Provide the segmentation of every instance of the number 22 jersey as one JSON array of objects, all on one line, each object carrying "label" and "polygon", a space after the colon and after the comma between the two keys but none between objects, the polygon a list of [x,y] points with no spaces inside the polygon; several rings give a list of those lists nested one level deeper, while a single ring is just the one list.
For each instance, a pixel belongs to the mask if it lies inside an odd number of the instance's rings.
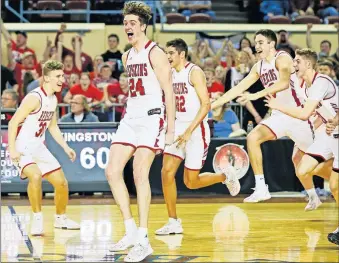
[{"label": "number 22 jersey", "polygon": [[45,137],[45,132],[49,126],[50,122],[51,121],[56,110],[57,104],[57,100],[56,95],[48,96],[43,87],[39,87],[28,93],[27,97],[28,96],[35,96],[39,99],[40,103],[39,108],[35,111],[30,113],[23,122],[19,125],[17,133],[16,141],[16,145],[20,150],[22,147],[29,148],[35,148],[39,146],[44,143]]}]

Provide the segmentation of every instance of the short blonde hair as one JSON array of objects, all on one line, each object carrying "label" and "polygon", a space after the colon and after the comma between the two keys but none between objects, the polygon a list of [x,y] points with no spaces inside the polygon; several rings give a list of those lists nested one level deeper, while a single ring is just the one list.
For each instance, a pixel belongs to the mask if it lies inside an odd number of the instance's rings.
[{"label": "short blonde hair", "polygon": [[297,55],[301,56],[310,61],[311,61],[312,65],[312,66],[314,69],[317,63],[318,57],[317,53],[313,50],[308,48],[304,48],[302,49],[298,49],[295,51],[296,55]]},{"label": "short blonde hair", "polygon": [[139,17],[139,20],[141,24],[145,24],[147,26],[152,16],[152,11],[150,7],[146,4],[142,2],[137,1],[134,1],[130,2],[126,2],[124,6],[123,12],[123,16],[130,15],[135,15]]},{"label": "short blonde hair", "polygon": [[43,64],[43,68],[42,70],[43,76],[47,76],[52,71],[59,70],[63,70],[64,68],[64,64],[56,60],[48,60]]}]

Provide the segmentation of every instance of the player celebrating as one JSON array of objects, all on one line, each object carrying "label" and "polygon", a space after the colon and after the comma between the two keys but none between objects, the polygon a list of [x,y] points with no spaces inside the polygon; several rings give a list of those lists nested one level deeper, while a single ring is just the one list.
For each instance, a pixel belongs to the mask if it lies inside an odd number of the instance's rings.
[{"label": "player celebrating", "polygon": [[[300,97],[302,97],[298,89],[298,80],[294,71],[293,61],[290,55],[284,51],[276,52],[276,46],[277,40],[276,35],[273,31],[266,29],[255,32],[255,48],[261,60],[255,64],[248,75],[236,86],[226,93],[212,104],[212,109],[215,109],[241,95],[241,101],[255,100],[265,96],[270,93],[275,94],[278,100],[287,105],[300,106]],[[271,198],[269,191],[264,178],[261,145],[264,142],[287,136],[294,140],[296,147],[292,157],[295,167],[300,160],[302,154],[313,141],[313,132],[308,122],[292,118],[278,111],[273,111],[271,116],[267,119],[263,121],[252,130],[247,138],[247,147],[252,168],[254,172],[256,185],[254,193],[243,201],[246,202],[257,202],[267,200]],[[265,89],[254,94],[241,94],[259,79],[260,78]]]},{"label": "player celebrating", "polygon": [[[322,118],[325,123],[330,119],[334,118],[338,109],[339,100],[338,95],[338,88],[332,79],[325,75],[317,73],[314,69],[317,61],[317,53],[309,49],[296,50],[295,65],[297,74],[302,80],[301,87],[303,88],[307,98],[302,108],[291,107],[284,105],[276,100],[272,96],[268,96],[266,102],[270,108],[278,110],[295,118],[306,120],[316,111],[318,115]],[[339,132],[337,127],[333,132],[331,136],[327,135],[324,127],[319,127],[320,130],[315,139],[314,143],[307,149],[306,153],[302,158],[297,168],[296,172],[299,178],[303,178],[303,185],[310,195],[309,202],[305,210],[315,210],[321,203],[315,191],[311,174],[310,173],[317,167],[319,163],[329,160],[334,157],[332,174],[320,175],[326,179],[330,179],[330,189],[338,205],[339,203],[338,182],[339,178],[338,174],[339,170],[338,145],[338,140]]]},{"label": "player celebrating", "polygon": [[[338,129],[339,121],[339,114],[338,111],[334,119],[329,119],[327,123],[326,124],[326,133],[331,136],[336,128],[337,129]],[[339,227],[333,232],[328,234],[328,240],[333,243],[337,245],[339,245]],[[332,179],[332,176],[336,177],[332,174],[335,173],[336,172],[337,174],[337,176],[339,171],[338,168],[335,172],[335,169],[334,168],[331,176]]]},{"label": "player celebrating", "polygon": [[240,184],[234,169],[230,168],[223,174],[217,174],[207,173],[199,174],[207,156],[210,139],[210,130],[207,121],[207,115],[210,108],[210,104],[209,99],[205,76],[201,68],[187,61],[188,49],[187,45],[183,39],[175,39],[166,43],[166,50],[167,56],[172,68],[173,89],[176,97],[176,112],[175,133],[176,143],[165,147],[162,172],[162,184],[169,217],[169,222],[163,227],[157,230],[156,234],[161,235],[178,234],[183,232],[181,220],[177,218],[176,209],[177,189],[176,191],[175,176],[177,171],[183,159],[185,159],[184,176],[184,181],[186,186],[191,189],[196,189],[222,182],[226,184],[232,196],[238,195],[240,188]]},{"label": "player celebrating", "polygon": [[66,217],[65,213],[68,200],[68,184],[59,163],[46,147],[44,143],[45,137],[45,132],[47,128],[52,136],[63,149],[73,162],[76,157],[76,153],[68,146],[63,137],[57,124],[56,110],[57,104],[57,99],[54,93],[61,91],[64,81],[63,64],[57,61],[49,60],[43,65],[43,85],[27,94],[11,120],[8,127],[8,140],[10,156],[20,173],[20,178],[29,180],[27,191],[29,199],[33,212],[33,220],[31,226],[31,235],[43,235],[43,217],[41,212],[42,194],[42,176],[52,184],[55,189],[55,197],[54,197],[56,208],[54,227],[66,229],[80,229],[79,225]]},{"label": "player celebrating", "polygon": [[[110,251],[121,251],[133,246],[124,260],[128,262],[137,262],[142,260],[153,252],[148,239],[148,231],[147,226],[151,195],[149,180],[149,170],[156,154],[164,149],[164,144],[172,144],[174,137],[174,129],[175,109],[170,66],[165,54],[157,45],[146,37],[146,29],[151,16],[151,8],[142,2],[127,2],[123,8],[124,22],[124,28],[132,48],[123,54],[122,59],[128,75],[128,80],[130,89],[127,104],[126,113],[119,126],[110,150],[110,159],[105,172],[114,197],[123,215],[126,234],[120,241],[111,247]],[[122,176],[124,167],[134,153],[133,167],[134,179],[136,185],[140,227],[138,229],[131,213],[128,192]],[[165,139],[165,131],[163,93],[165,97],[167,119],[168,125]]]}]

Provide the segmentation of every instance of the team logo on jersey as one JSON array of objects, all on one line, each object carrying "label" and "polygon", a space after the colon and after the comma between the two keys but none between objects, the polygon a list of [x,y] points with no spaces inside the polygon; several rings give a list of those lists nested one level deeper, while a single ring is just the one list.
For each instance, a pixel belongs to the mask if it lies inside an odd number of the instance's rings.
[{"label": "team logo on jersey", "polygon": [[213,161],[213,168],[216,173],[223,173],[223,172],[227,166],[231,165],[232,166],[236,169],[238,179],[242,178],[247,172],[249,168],[249,158],[247,152],[244,150],[242,145],[232,144],[234,143],[229,143],[218,147],[217,146],[217,151],[214,156]]}]

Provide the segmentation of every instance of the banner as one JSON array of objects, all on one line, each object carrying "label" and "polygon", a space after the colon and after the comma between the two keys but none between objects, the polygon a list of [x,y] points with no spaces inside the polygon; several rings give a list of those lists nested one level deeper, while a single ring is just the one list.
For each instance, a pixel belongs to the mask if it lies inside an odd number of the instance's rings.
[{"label": "banner", "polygon": [[[75,150],[77,156],[76,161],[72,163],[62,149],[51,136],[47,130],[46,134],[46,138],[45,142],[47,147],[60,163],[65,174],[68,180],[69,184],[76,183],[88,183],[103,182],[107,185],[107,181],[104,174],[104,170],[108,163],[109,149],[117,128],[116,125],[113,125],[100,127],[96,124],[87,126],[79,125],[79,128],[74,125],[72,127],[60,125],[63,136],[65,140],[71,148]],[[27,183],[27,180],[21,180],[18,171],[15,167],[10,159],[8,149],[8,134],[7,129],[1,129],[1,184]],[[6,186],[4,186],[2,190],[6,190]]]}]

